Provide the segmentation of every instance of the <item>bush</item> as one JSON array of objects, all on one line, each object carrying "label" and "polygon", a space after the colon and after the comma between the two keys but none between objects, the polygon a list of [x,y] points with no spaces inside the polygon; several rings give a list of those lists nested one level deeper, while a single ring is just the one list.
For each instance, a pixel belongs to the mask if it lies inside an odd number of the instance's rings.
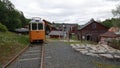
[{"label": "bush", "polygon": [[8,30],[6,26],[0,23],[0,32],[7,32]]},{"label": "bush", "polygon": [[116,49],[119,49],[120,51],[120,38],[119,40],[113,39],[109,42],[109,44],[110,46]]}]

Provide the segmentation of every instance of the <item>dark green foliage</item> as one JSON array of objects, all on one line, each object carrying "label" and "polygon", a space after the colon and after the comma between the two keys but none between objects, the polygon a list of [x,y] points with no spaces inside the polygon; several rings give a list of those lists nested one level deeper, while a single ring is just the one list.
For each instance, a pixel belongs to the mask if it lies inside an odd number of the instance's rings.
[{"label": "dark green foliage", "polygon": [[17,10],[18,9],[15,9],[14,5],[8,0],[0,0],[0,23],[1,21],[3,25],[4,24],[8,29],[9,30],[13,31],[17,28],[19,28],[24,27],[27,23],[28,25],[28,22],[26,18],[25,18],[23,13],[22,12]]},{"label": "dark green foliage", "polygon": [[120,27],[120,18],[113,18],[111,19],[106,19],[106,20],[102,22],[102,24],[110,28],[111,27],[115,26],[116,27]]},{"label": "dark green foliage", "polygon": [[119,49],[120,49],[120,38],[119,40],[113,39],[110,41],[109,40],[109,45],[114,48]]},{"label": "dark green foliage", "polygon": [[113,26],[112,22],[110,22],[112,21],[108,19],[104,21],[101,23],[105,26],[109,27],[109,28]]},{"label": "dark green foliage", "polygon": [[113,26],[118,27],[120,27],[120,18],[117,18],[113,20],[114,24],[113,22]]},{"label": "dark green foliage", "polygon": [[5,26],[0,23],[0,32],[7,32],[9,30],[5,27],[7,26]]},{"label": "dark green foliage", "polygon": [[114,8],[112,11],[112,14],[117,18],[108,19],[102,22],[102,24],[108,27],[113,27],[111,26],[118,27],[120,28],[120,5],[118,5],[115,10]]},{"label": "dark green foliage", "polygon": [[23,12],[21,12],[20,19],[22,22],[22,24],[20,25],[24,26],[28,24],[28,21],[24,16]]}]

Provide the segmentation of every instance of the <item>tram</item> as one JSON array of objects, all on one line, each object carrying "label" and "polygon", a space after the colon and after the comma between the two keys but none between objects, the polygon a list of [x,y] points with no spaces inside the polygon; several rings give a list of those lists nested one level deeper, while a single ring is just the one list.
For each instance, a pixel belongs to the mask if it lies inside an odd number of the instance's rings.
[{"label": "tram", "polygon": [[45,24],[43,20],[42,22],[42,19],[38,17],[36,17],[32,18],[32,19],[29,23],[29,38],[31,43],[34,42],[44,42],[45,40]]}]

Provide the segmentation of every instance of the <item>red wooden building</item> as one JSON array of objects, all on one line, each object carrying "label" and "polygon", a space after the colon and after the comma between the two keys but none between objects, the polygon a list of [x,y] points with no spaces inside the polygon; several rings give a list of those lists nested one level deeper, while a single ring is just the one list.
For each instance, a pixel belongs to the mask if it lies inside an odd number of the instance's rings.
[{"label": "red wooden building", "polygon": [[108,44],[108,40],[109,42],[110,40],[120,38],[120,30],[119,32],[120,29],[117,27],[111,27],[108,31],[100,35],[100,39],[99,43],[102,44]]},{"label": "red wooden building", "polygon": [[50,38],[63,38],[64,34],[63,36],[63,31],[51,31],[49,34]]},{"label": "red wooden building", "polygon": [[101,23],[94,21],[94,19],[91,19],[88,23],[80,27],[82,28],[78,29],[78,31],[77,35],[79,40],[83,40],[94,41],[98,42],[100,39],[100,34],[102,34],[106,32],[107,32],[108,28],[101,24]]},{"label": "red wooden building", "polygon": [[76,35],[78,28],[78,24],[63,23],[61,25],[60,23],[57,23],[53,25],[56,26],[57,30],[59,31],[63,31],[71,33],[75,33]]}]

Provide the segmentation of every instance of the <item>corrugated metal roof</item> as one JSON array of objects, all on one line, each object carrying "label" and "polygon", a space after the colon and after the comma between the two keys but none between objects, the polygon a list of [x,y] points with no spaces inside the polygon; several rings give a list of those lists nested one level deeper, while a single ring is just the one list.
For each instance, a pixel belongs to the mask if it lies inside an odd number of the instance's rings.
[{"label": "corrugated metal roof", "polygon": [[48,34],[51,35],[62,36],[63,36],[63,31],[52,31]]},{"label": "corrugated metal roof", "polygon": [[119,32],[120,29],[117,27],[112,27],[107,31],[115,32]]},{"label": "corrugated metal roof", "polygon": [[19,29],[15,29],[16,32],[28,32],[30,30],[25,28],[21,28]]},{"label": "corrugated metal roof", "polygon": [[107,37],[111,37],[109,38],[114,37],[120,37],[120,35],[115,34],[114,32],[109,31],[107,32],[106,32],[100,35],[100,36]]}]

